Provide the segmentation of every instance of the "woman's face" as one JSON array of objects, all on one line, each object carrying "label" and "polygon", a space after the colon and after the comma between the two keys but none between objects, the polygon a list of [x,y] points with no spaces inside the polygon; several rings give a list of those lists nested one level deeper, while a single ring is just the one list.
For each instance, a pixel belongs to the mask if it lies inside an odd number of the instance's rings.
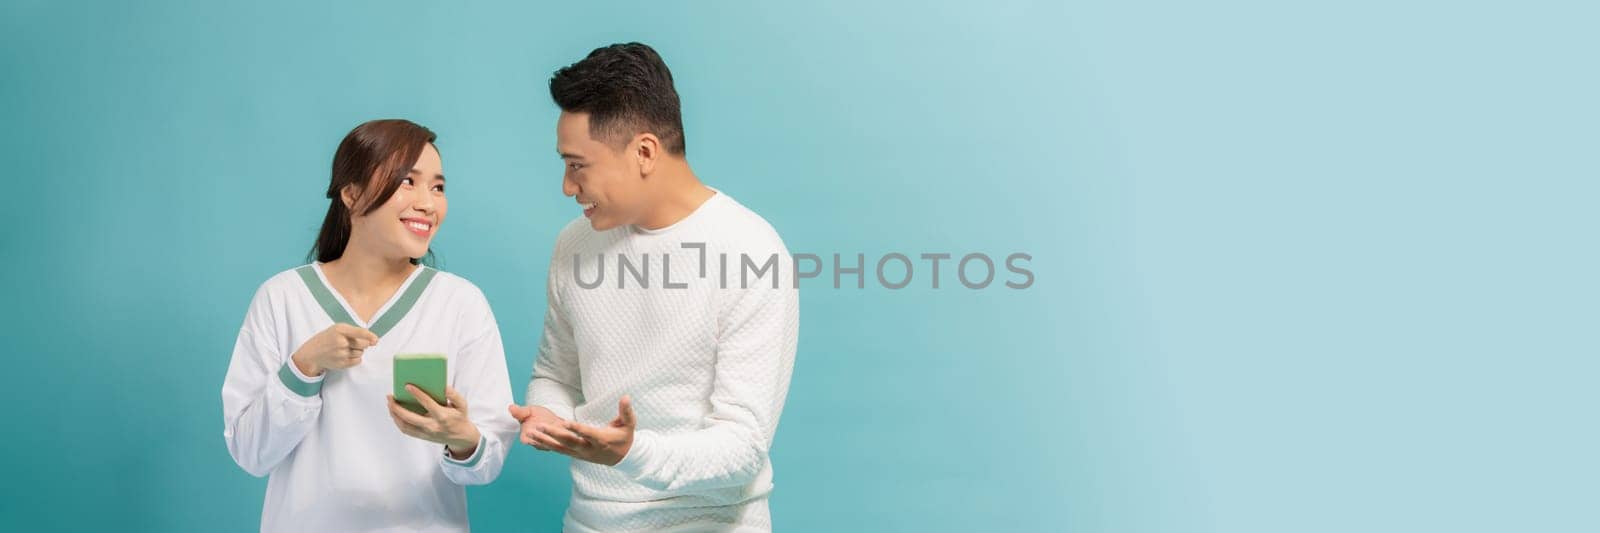
[{"label": "woman's face", "polygon": [[363,242],[362,246],[388,257],[420,258],[425,255],[447,212],[447,203],[441,158],[435,147],[430,143],[425,145],[409,174],[386,202],[366,215],[353,215],[351,242]]}]

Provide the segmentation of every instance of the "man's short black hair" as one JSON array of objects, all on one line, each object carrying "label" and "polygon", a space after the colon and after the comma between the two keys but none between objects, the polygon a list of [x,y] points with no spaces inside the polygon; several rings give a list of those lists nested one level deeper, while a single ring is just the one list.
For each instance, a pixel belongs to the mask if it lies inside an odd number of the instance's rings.
[{"label": "man's short black hair", "polygon": [[686,152],[679,100],[670,71],[656,51],[644,44],[634,43],[615,44],[593,50],[587,57],[554,73],[549,84],[552,98],[563,111],[589,114],[591,136],[613,144],[621,144],[639,133],[647,132],[658,136],[668,153],[681,156]]}]

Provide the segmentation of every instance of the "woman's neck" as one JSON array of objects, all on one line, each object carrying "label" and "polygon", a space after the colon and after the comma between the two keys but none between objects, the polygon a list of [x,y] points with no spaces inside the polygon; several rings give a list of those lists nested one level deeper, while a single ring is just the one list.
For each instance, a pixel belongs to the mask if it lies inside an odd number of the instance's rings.
[{"label": "woman's neck", "polygon": [[386,298],[414,272],[417,267],[409,258],[385,257],[365,251],[352,241],[340,257],[323,265],[323,271],[333,285],[350,299],[362,299],[376,297]]}]

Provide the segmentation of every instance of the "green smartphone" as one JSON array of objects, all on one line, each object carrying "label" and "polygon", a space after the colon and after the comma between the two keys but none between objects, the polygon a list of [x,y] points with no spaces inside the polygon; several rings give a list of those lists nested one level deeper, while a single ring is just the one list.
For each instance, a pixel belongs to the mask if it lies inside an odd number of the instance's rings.
[{"label": "green smartphone", "polygon": [[430,353],[417,353],[413,354],[399,354],[394,357],[393,370],[394,398],[406,409],[424,415],[426,411],[415,397],[404,386],[410,384],[417,386],[436,402],[442,405],[446,404],[445,392],[447,377],[447,360],[444,354]]}]

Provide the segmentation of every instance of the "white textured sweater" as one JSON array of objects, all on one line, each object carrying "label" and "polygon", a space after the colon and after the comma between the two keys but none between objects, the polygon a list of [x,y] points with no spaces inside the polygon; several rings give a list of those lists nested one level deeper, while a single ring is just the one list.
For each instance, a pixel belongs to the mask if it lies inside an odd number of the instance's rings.
[{"label": "white textured sweater", "polygon": [[597,232],[581,217],[561,231],[549,270],[548,303],[544,331],[528,391],[528,402],[582,423],[601,426],[616,417],[620,396],[631,395],[637,418],[637,429],[630,453],[614,467],[573,460],[573,495],[563,522],[567,531],[770,531],[767,498],[774,485],[768,453],[785,400],[796,352],[799,315],[792,260],[780,237],[764,219],[719,191],[683,220],[657,231],[628,226]]}]

